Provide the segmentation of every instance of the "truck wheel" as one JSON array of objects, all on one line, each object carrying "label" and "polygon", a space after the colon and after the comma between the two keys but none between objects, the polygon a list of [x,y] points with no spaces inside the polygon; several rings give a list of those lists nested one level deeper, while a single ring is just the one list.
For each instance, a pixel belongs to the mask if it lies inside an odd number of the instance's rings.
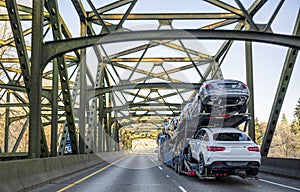
[{"label": "truck wheel", "polygon": [[187,161],[192,162],[192,158],[193,160],[192,155],[192,154],[190,146],[188,146],[187,155]]},{"label": "truck wheel", "polygon": [[205,107],[203,103],[200,101],[199,107],[200,106],[199,112],[202,113],[205,111]]},{"label": "truck wheel", "polygon": [[178,159],[175,159],[173,160],[174,164],[174,169],[175,173],[178,173]]},{"label": "truck wheel", "polygon": [[199,160],[199,171],[200,175],[204,175],[205,171],[205,165],[203,155],[200,155]]},{"label": "truck wheel", "polygon": [[246,113],[248,107],[247,104],[242,105],[239,109],[239,113]]},{"label": "truck wheel", "polygon": [[183,174],[182,170],[184,169],[183,160],[180,161],[180,159],[177,165],[177,173],[178,175],[182,175]]},{"label": "truck wheel", "polygon": [[248,169],[245,171],[247,175],[249,175],[254,176],[258,174],[259,170],[260,169],[254,168],[252,169]]}]

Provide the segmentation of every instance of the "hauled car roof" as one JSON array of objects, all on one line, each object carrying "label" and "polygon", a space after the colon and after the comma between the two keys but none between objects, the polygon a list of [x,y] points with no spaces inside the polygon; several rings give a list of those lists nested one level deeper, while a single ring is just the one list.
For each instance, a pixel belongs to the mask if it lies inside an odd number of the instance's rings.
[{"label": "hauled car roof", "polygon": [[241,131],[241,130],[237,128],[225,127],[217,127],[215,128],[205,128],[207,129],[211,132],[215,133],[226,132],[239,132],[239,133],[244,131]]}]

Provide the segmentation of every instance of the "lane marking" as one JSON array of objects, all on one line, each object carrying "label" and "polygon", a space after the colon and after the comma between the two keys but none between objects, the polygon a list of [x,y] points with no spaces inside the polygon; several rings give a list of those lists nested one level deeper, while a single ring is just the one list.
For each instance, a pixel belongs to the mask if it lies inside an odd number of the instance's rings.
[{"label": "lane marking", "polygon": [[157,167],[161,170],[163,170],[163,168],[159,166]]},{"label": "lane marking", "polygon": [[100,169],[94,172],[87,176],[83,177],[83,178],[78,180],[71,184],[57,191],[58,192],[63,192],[68,189],[69,189],[82,182],[98,173],[114,165],[122,160],[126,158],[127,157],[124,157],[120,159]]},{"label": "lane marking", "polygon": [[187,192],[183,187],[179,185],[178,188],[183,192]]},{"label": "lane marking", "polygon": [[165,176],[168,178],[171,176],[167,175]]},{"label": "lane marking", "polygon": [[293,187],[281,184],[266,180],[262,179],[259,179],[260,181],[271,184],[279,186],[286,188],[291,189],[298,191],[300,191],[300,189],[295,187]]}]

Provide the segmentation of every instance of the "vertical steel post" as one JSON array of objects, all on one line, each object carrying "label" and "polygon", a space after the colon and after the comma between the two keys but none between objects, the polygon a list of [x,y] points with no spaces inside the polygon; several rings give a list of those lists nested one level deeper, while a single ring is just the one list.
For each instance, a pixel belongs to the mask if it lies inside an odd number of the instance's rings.
[{"label": "vertical steel post", "polygon": [[[86,49],[84,48],[85,49],[81,49],[80,56],[80,75],[80,100],[79,119],[79,130],[80,134],[79,141],[79,146],[80,152],[81,154],[85,153],[85,139],[86,119],[86,114],[85,116],[86,108],[86,83]],[[81,37],[87,36],[86,35],[87,29],[85,21],[80,23],[81,29]]]},{"label": "vertical steel post", "polygon": [[30,82],[30,87],[29,98],[30,102],[29,127],[29,158],[36,158],[40,157],[40,153],[41,153],[40,149],[41,131],[41,103],[42,81],[42,68],[43,60],[42,62],[43,48],[43,21],[44,1],[33,1],[32,22],[32,44],[31,61],[32,63],[31,67],[31,71]]},{"label": "vertical steel post", "polygon": [[250,114],[251,118],[249,122],[248,133],[249,135],[255,143],[255,124],[254,119],[255,121],[254,106],[254,91],[253,72],[253,68],[252,42],[245,42],[246,56],[246,68],[247,84],[249,89],[250,95],[248,106],[248,111]]},{"label": "vertical steel post", "polygon": [[56,58],[53,62],[53,66],[52,83],[52,105],[51,124],[51,148],[51,156],[57,156],[57,144],[58,140],[57,136],[58,124],[58,62]]},{"label": "vertical steel post", "polygon": [[99,122],[97,126],[98,126],[98,152],[102,152],[103,150],[103,145],[104,147],[103,142],[104,139],[103,134],[103,117],[102,113],[103,109],[103,96],[101,96],[103,95],[99,96],[98,113],[98,122]]},{"label": "vertical steel post", "polygon": [[[8,106],[6,109],[5,115],[6,113],[5,118],[5,133],[4,148],[4,152],[7,153],[8,153],[8,147],[9,143],[8,145],[9,139],[9,128],[10,124],[9,119],[10,113],[10,109]],[[9,103],[10,101],[10,93],[11,92],[7,91],[6,102]]]},{"label": "vertical steel post", "polygon": [[[109,145],[109,151],[112,151],[113,147],[113,137],[114,139],[112,132],[113,134],[112,127],[112,112],[111,112],[109,113],[108,114],[108,133],[109,139],[108,137]],[[112,107],[112,93],[111,91],[108,95],[109,99],[108,103],[108,107]]]},{"label": "vertical steel post", "polygon": [[[93,115],[94,120],[93,123],[93,132],[94,130],[93,135],[94,133],[93,138],[93,151],[96,153],[98,150],[98,132],[99,130],[97,128],[97,113],[96,111]],[[96,97],[94,101],[95,103],[95,109],[97,109],[97,101]]]},{"label": "vertical steel post", "polygon": [[[73,102],[76,97],[76,92],[77,86],[74,87],[75,91],[71,98],[68,76],[68,72],[66,63],[64,55],[59,55],[54,61],[54,65],[57,65],[58,69],[58,72],[60,76],[60,80],[63,98],[65,107],[66,115],[65,128],[62,135],[62,141],[59,147],[59,151],[58,155],[63,155],[65,145],[68,135],[70,139],[72,151],[73,155],[78,153],[78,147],[77,143],[75,122],[74,117]],[[59,17],[59,11],[58,6],[56,0],[47,0],[45,6],[50,14],[50,23],[52,28],[53,36],[54,40],[62,40],[62,32],[61,25]],[[56,101],[53,101],[52,106],[57,105]],[[55,131],[53,129],[53,134]]]}]

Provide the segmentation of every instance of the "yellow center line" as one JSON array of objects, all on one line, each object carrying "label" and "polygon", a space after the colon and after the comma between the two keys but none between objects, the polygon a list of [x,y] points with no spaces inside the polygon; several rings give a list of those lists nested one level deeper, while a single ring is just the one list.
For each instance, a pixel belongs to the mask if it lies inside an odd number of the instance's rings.
[{"label": "yellow center line", "polygon": [[91,177],[100,172],[106,169],[119,162],[125,158],[126,158],[126,156],[122,158],[102,168],[94,172],[87,176],[83,177],[83,178],[78,180],[71,184],[57,191],[58,192],[62,192],[66,191],[66,190],[71,188],[80,183]]}]

